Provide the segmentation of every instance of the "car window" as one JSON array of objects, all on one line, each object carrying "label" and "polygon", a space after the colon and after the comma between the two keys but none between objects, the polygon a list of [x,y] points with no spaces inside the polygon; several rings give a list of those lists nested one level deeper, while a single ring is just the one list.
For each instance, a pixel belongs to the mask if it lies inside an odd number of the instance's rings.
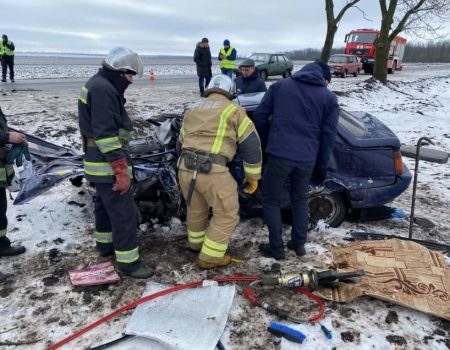
[{"label": "car window", "polygon": [[339,123],[339,124],[346,129],[355,136],[357,137],[361,137],[365,135],[366,131],[364,124],[359,120],[348,112],[342,109],[340,110]]},{"label": "car window", "polygon": [[255,53],[250,56],[250,58],[254,60],[256,64],[260,63],[264,63],[268,62],[269,56],[268,54],[261,54]]},{"label": "car window", "polygon": [[282,63],[286,62],[286,60],[284,56],[282,55],[278,55],[278,59],[280,63]]},{"label": "car window", "polygon": [[277,61],[277,56],[276,55],[272,55],[269,62],[277,63],[278,59]]},{"label": "car window", "polygon": [[345,57],[347,56],[331,56],[329,60],[329,63],[346,63],[347,58]]}]

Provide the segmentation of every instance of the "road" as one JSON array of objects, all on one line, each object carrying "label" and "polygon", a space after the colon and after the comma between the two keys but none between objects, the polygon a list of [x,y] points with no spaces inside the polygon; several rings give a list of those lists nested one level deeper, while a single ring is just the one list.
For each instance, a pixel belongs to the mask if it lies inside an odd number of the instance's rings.
[{"label": "road", "polygon": [[[58,78],[56,79],[40,79],[18,80],[14,83],[9,82],[0,84],[0,89],[5,92],[14,91],[50,91],[73,90],[79,90],[84,83],[89,79],[87,78]],[[150,80],[145,76],[141,78],[136,78],[130,88],[158,86],[165,85],[179,85],[186,84],[193,85],[197,84],[198,80],[197,76],[193,75],[174,75],[172,76],[161,76],[154,80]]]}]

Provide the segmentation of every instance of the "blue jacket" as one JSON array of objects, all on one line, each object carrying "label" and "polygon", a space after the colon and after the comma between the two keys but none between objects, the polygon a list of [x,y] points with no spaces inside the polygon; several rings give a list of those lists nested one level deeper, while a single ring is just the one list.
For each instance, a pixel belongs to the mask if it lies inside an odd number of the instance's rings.
[{"label": "blue jacket", "polygon": [[310,63],[294,74],[291,78],[283,79],[270,86],[254,114],[254,123],[264,144],[267,139],[265,151],[274,156],[305,164],[314,164],[322,169],[326,168],[332,152],[336,135],[339,112],[339,108],[336,96],[325,86],[321,68],[317,63]]},{"label": "blue jacket", "polygon": [[264,81],[260,78],[258,73],[256,69],[249,77],[238,76],[240,77],[235,78],[236,90],[237,94],[243,94],[250,93],[263,92],[267,91],[267,89]]}]

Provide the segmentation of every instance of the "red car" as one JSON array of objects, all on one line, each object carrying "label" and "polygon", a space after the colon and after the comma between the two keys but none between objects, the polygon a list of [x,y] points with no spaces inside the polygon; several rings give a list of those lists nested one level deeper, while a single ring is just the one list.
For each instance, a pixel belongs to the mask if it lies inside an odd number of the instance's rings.
[{"label": "red car", "polygon": [[353,55],[340,54],[336,54],[331,56],[328,62],[332,75],[333,74],[336,76],[340,76],[345,79],[348,74],[352,74],[356,77],[360,72],[362,68],[362,64],[359,60],[357,56]]}]

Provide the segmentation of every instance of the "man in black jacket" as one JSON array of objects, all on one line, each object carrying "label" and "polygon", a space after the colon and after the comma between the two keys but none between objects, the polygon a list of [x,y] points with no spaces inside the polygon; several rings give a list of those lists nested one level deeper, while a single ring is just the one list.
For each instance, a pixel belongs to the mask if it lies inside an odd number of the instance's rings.
[{"label": "man in black jacket", "polygon": [[260,77],[256,69],[254,60],[250,59],[246,59],[240,64],[239,69],[240,67],[241,76],[235,78],[236,90],[237,94],[245,94],[250,93],[263,92],[267,91],[265,83]]},{"label": "man in black jacket", "polygon": [[199,83],[200,95],[203,96],[205,89],[208,85],[211,79],[212,75],[212,71],[211,69],[212,65],[211,54],[209,46],[209,42],[206,37],[201,40],[203,41],[197,43],[196,48],[194,54],[194,61],[196,64],[197,70],[197,74],[199,78]]}]

